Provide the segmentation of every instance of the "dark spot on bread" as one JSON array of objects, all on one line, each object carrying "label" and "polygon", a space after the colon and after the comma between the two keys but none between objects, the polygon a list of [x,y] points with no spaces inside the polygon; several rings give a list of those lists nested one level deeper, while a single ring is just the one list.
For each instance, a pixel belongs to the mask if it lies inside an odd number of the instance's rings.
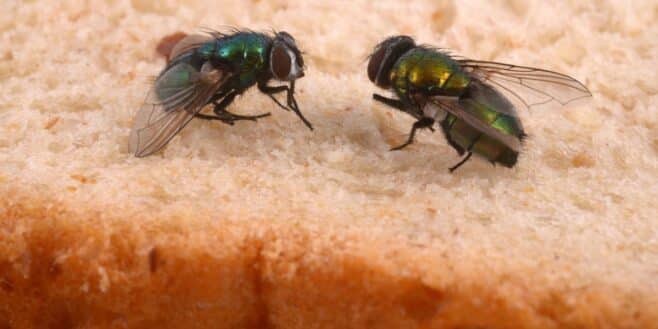
[{"label": "dark spot on bread", "polygon": [[62,268],[61,264],[53,260],[50,265],[48,269],[48,272],[53,278],[59,276],[62,272]]},{"label": "dark spot on bread", "polygon": [[149,267],[151,273],[155,273],[158,267],[160,259],[160,253],[157,248],[158,247],[153,247],[149,253],[148,255]]},{"label": "dark spot on bread", "polygon": [[12,328],[6,315],[2,313],[0,313],[0,329],[10,329]]},{"label": "dark spot on bread", "polygon": [[76,324],[69,308],[66,300],[55,300],[42,310],[41,315],[35,319],[34,327],[38,328],[59,329],[66,329],[75,328]]},{"label": "dark spot on bread", "polygon": [[166,36],[161,39],[156,48],[157,53],[168,59],[171,52],[176,45],[180,41],[187,36],[187,34],[179,31],[172,34]]},{"label": "dark spot on bread", "polygon": [[9,293],[13,292],[14,288],[13,284],[8,279],[4,278],[0,278],[0,288],[4,291],[8,293]]},{"label": "dark spot on bread", "polygon": [[444,299],[444,295],[441,291],[423,284],[417,283],[413,283],[407,288],[405,292],[401,297],[401,305],[405,312],[421,323],[431,320],[438,312]]}]

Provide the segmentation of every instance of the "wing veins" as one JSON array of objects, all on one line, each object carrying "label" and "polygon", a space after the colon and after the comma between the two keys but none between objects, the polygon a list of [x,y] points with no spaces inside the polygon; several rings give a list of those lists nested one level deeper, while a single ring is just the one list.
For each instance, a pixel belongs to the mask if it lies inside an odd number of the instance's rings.
[{"label": "wing veins", "polygon": [[[130,148],[132,153],[139,157],[146,156],[156,152],[166,145],[174,136],[188,124],[195,114],[202,110],[210,98],[229,77],[225,75],[219,75],[214,82],[208,82],[208,79],[197,79],[179,90],[172,86],[174,94],[161,101],[152,101],[151,97],[157,97],[157,81],[152,88],[147,99],[138,113],[130,140]],[[145,115],[147,120],[140,119],[140,115]]]},{"label": "wing veins", "polygon": [[[564,74],[537,68],[487,61],[468,60],[457,60],[462,66],[476,78],[489,83],[499,88],[521,102],[524,107],[529,108],[535,106],[549,103],[554,100],[562,105],[591,96],[589,90],[579,81]],[[536,97],[538,100],[529,100]]]},{"label": "wing veins", "polygon": [[[529,89],[543,95],[548,96],[549,100],[537,103],[531,103],[529,104],[524,101],[524,104],[529,105],[529,107],[533,106],[547,103],[551,101],[551,100],[555,100],[564,106],[565,103],[548,93],[534,87],[524,84],[522,80],[517,82],[515,81],[502,78],[500,79],[506,81],[517,84],[521,86]],[[509,88],[505,87],[500,83],[494,80],[489,80],[490,83],[493,83],[500,87],[512,92]],[[522,100],[521,96],[516,93],[513,93],[516,97]]]}]

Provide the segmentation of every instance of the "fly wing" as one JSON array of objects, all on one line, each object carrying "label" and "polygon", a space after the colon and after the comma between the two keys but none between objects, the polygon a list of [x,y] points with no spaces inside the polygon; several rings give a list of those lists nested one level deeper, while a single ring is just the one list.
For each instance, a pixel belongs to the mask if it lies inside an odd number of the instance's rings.
[{"label": "fly wing", "polygon": [[226,74],[214,68],[208,63],[204,64],[200,71],[186,63],[180,62],[168,68],[157,78],[146,99],[136,115],[130,137],[129,151],[139,158],[155,153],[167,144],[207,103],[218,90],[227,78]]},{"label": "fly wing", "polygon": [[168,59],[172,60],[178,57],[182,54],[195,49],[199,48],[199,46],[213,39],[213,36],[209,34],[208,35],[196,34],[192,34],[186,36],[177,43],[172,49],[169,55]]},{"label": "fly wing", "polygon": [[[569,76],[556,72],[535,68],[495,62],[462,59],[458,61],[463,69],[477,79],[494,87],[505,94],[510,96],[522,106],[527,108],[555,101],[564,106],[573,101],[591,96],[590,91],[580,82]],[[515,115],[513,112],[504,114]]]},{"label": "fly wing", "polygon": [[511,149],[518,152],[521,148],[521,142],[518,137],[501,132],[464,109],[460,103],[458,98],[450,97],[442,97],[441,96],[432,98],[425,106],[430,108],[424,109],[427,111],[431,111],[438,112],[437,109],[432,109],[431,107],[438,107],[438,109],[449,113],[464,121],[468,124],[482,133],[491,137],[503,143]]}]

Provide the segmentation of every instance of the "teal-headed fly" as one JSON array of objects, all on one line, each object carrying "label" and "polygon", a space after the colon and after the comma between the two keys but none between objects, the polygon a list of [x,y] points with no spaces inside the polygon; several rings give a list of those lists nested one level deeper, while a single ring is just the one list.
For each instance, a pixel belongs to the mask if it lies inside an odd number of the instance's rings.
[{"label": "teal-headed fly", "polygon": [[[236,97],[255,85],[283,109],[293,111],[309,129],[313,129],[311,124],[302,114],[294,96],[295,88],[295,80],[304,76],[304,64],[302,55],[293,37],[285,32],[279,32],[272,35],[250,31],[234,31],[229,34],[213,31],[205,35],[198,34],[186,36],[174,46],[169,55],[169,62],[156,79],[145,101],[136,116],[130,137],[130,152],[138,157],[148,156],[160,150],[182,129],[195,117],[208,120],[217,120],[230,125],[237,121],[244,120],[256,121],[271,114],[270,113],[248,116],[231,113],[226,109]],[[287,91],[286,106],[278,101],[273,95]],[[214,115],[204,114],[200,111],[207,105],[212,105]],[[271,86],[267,83],[274,80],[290,83],[287,85]]]}]

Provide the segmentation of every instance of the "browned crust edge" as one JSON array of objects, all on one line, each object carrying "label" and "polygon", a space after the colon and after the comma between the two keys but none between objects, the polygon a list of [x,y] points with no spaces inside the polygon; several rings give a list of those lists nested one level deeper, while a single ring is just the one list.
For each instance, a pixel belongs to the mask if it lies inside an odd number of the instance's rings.
[{"label": "browned crust edge", "polygon": [[[393,257],[370,257],[391,242],[354,238],[349,246],[334,237],[292,226],[272,224],[261,221],[252,223],[222,221],[206,222],[203,230],[182,230],[178,220],[158,219],[158,226],[146,228],[118,218],[111,219],[98,213],[76,214],[65,206],[12,197],[0,203],[0,328],[72,328],[77,326],[100,328],[463,328],[657,328],[658,310],[654,300],[614,287],[600,286],[574,290],[517,284],[513,275],[507,272],[504,287],[500,285],[501,274],[484,275],[457,270],[450,264],[432,264],[446,269],[443,279],[425,277],[420,251],[401,251]],[[510,287],[518,293],[509,293]]]}]

